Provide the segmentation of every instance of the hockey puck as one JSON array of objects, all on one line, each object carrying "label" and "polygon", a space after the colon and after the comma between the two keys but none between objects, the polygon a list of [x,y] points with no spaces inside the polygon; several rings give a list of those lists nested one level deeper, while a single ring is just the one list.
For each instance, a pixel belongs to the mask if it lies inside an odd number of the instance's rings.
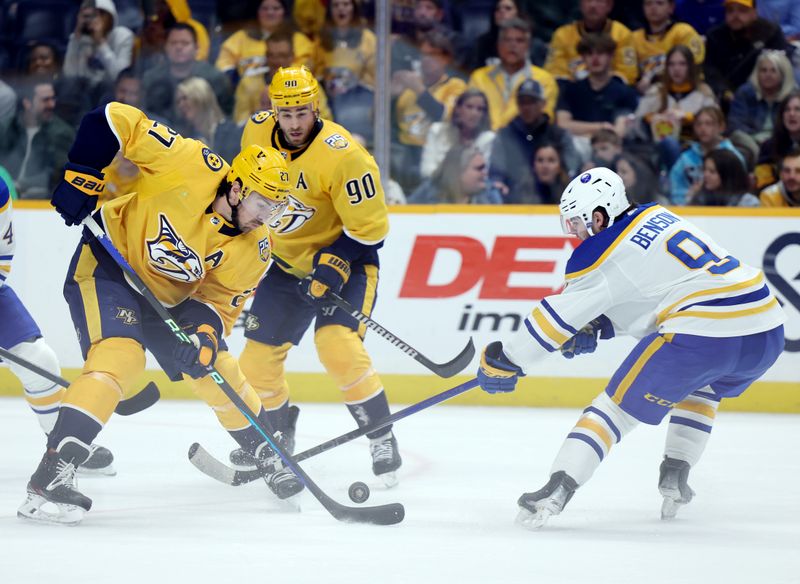
[{"label": "hockey puck", "polygon": [[369,487],[365,483],[361,482],[355,482],[349,486],[348,494],[351,500],[356,503],[363,503],[368,500],[370,493]]}]

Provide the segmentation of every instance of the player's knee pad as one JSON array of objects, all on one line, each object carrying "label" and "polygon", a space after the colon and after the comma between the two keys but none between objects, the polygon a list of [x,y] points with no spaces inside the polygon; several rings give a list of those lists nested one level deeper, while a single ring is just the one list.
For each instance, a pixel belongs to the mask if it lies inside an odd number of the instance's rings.
[{"label": "player's knee pad", "polygon": [[365,400],[382,390],[382,383],[378,375],[372,367],[371,359],[367,353],[362,340],[355,331],[340,325],[330,325],[318,329],[315,334],[315,343],[320,360],[328,373],[342,392],[346,403],[357,403]]},{"label": "player's knee pad", "polygon": [[[9,361],[9,367],[22,383],[26,400],[38,419],[45,433],[52,431],[65,390],[62,386],[38,375],[24,366]],[[9,349],[11,353],[55,375],[60,375],[60,369],[57,357],[51,347],[40,337],[34,340],[20,343]]]},{"label": "player's knee pad", "polygon": [[[60,376],[60,368],[58,360],[52,348],[40,337],[32,341],[22,342],[9,349],[10,353],[39,367],[56,376]],[[24,366],[9,361],[9,368],[19,379],[25,389],[26,393],[30,392],[35,393],[52,388],[56,384],[38,375]]]},{"label": "player's knee pad", "polygon": [[[186,378],[191,384],[195,394],[206,402],[214,411],[224,428],[228,430],[239,430],[247,427],[250,423],[211,377],[209,375],[197,380]],[[235,357],[226,351],[219,353],[215,362],[215,368],[243,400],[253,413],[258,414],[262,406],[258,395],[244,375]]]},{"label": "player's knee pad", "polygon": [[145,365],[145,355],[143,346],[136,340],[122,337],[113,337],[101,340],[90,347],[81,376],[71,384],[63,399],[63,405],[74,407],[90,415],[102,424],[106,423],[120,399],[130,390],[139,375],[143,372]]},{"label": "player's knee pad", "polygon": [[244,350],[239,358],[239,365],[247,380],[254,388],[264,407],[269,410],[274,409],[282,404],[288,399],[289,389],[285,376],[284,365],[287,356],[292,344],[288,342],[278,346],[265,344],[248,338]]}]

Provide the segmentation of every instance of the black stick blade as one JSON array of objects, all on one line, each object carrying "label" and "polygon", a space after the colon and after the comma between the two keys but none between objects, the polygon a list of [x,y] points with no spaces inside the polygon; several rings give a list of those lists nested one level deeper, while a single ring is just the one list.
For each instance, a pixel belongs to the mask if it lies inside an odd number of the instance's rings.
[{"label": "black stick blade", "polygon": [[458,356],[448,362],[441,364],[434,363],[419,353],[415,359],[442,378],[449,378],[463,371],[471,362],[475,354],[475,346],[471,337],[467,344]]},{"label": "black stick blade", "polygon": [[352,507],[341,505],[340,508],[328,508],[329,512],[338,520],[345,522],[349,522],[364,523],[378,525],[394,525],[402,522],[405,516],[405,510],[403,505],[399,503],[392,503],[388,504],[363,508]]}]

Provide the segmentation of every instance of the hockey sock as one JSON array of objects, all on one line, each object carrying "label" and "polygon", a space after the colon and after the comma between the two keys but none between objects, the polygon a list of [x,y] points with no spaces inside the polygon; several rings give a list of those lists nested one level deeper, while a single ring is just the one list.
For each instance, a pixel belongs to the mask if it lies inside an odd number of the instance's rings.
[{"label": "hockey sock", "polygon": [[715,396],[709,387],[695,392],[676,405],[670,416],[664,452],[665,456],[688,462],[690,466],[694,466],[699,460],[710,436],[720,399]]},{"label": "hockey sock", "polygon": [[64,440],[70,438],[75,439],[87,445],[91,444],[104,426],[94,418],[79,410],[69,407],[62,407],[59,412],[57,421],[53,429],[49,434],[47,444],[48,448],[57,449],[60,443]]},{"label": "hockey sock", "polygon": [[[359,426],[365,426],[370,424],[390,415],[390,411],[386,394],[381,387],[377,393],[358,403],[346,403],[348,409]],[[368,438],[377,438],[386,434],[391,431],[392,426],[390,425],[377,431],[366,434]]]},{"label": "hockey sock", "polygon": [[638,424],[637,420],[625,412],[603,391],[584,411],[576,424],[565,440],[552,465],[551,472],[564,471],[580,485],[588,481],[593,473],[610,451],[611,447]]},{"label": "hockey sock", "polygon": [[[260,431],[253,426],[250,425],[244,428],[236,430],[228,430],[229,434],[240,446],[247,453],[255,455],[256,451],[260,445],[264,444],[265,440]],[[269,414],[262,408],[259,412],[258,416],[259,420],[266,424],[272,424]],[[273,425],[272,428],[278,433],[278,428]],[[288,403],[287,405],[287,413],[288,411]]]},{"label": "hockey sock", "polygon": [[[23,386],[26,400],[31,408],[37,416],[39,422],[46,435],[51,432],[57,420],[59,407],[65,390],[60,386],[34,373],[28,369],[13,362],[8,362],[9,368],[19,379]],[[12,354],[42,368],[55,375],[60,375],[60,367],[54,351],[45,342],[41,337],[33,341],[20,343],[9,349]]]}]

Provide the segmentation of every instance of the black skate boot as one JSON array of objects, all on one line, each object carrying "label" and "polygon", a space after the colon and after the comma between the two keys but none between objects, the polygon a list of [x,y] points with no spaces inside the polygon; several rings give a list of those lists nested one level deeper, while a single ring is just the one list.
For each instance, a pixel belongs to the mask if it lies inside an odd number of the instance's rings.
[{"label": "black skate boot", "polygon": [[[77,525],[82,520],[83,516],[91,507],[92,501],[77,490],[75,481],[76,467],[88,458],[90,451],[80,443],[66,439],[60,446],[59,450],[48,450],[44,455],[38,467],[32,476],[27,486],[27,499],[18,509],[18,517],[48,523],[67,525]],[[55,512],[42,507],[48,504],[56,508]]]},{"label": "black skate boot", "polygon": [[298,494],[304,489],[304,485],[296,475],[289,469],[284,466],[283,462],[280,458],[267,443],[263,443],[256,451],[255,458],[257,467],[262,471],[264,480],[272,492],[281,500],[285,500]]},{"label": "black skate boot", "polygon": [[388,488],[396,486],[398,482],[396,472],[402,464],[402,459],[399,453],[398,447],[396,439],[391,431],[377,438],[370,438],[370,448],[373,464],[373,473],[380,478]]},{"label": "black skate boot", "polygon": [[89,456],[77,469],[78,474],[82,476],[116,476],[116,471],[113,466],[114,456],[110,450],[102,446],[92,444]]},{"label": "black skate boot", "polygon": [[547,484],[540,490],[530,493],[525,493],[519,498],[518,503],[520,510],[516,520],[518,524],[529,529],[537,529],[543,527],[550,516],[559,514],[565,507],[574,494],[578,486],[575,480],[563,471],[558,471],[552,474]]},{"label": "black skate boot", "polygon": [[660,492],[664,498],[661,510],[661,520],[669,520],[675,518],[677,512],[680,507],[689,503],[695,494],[688,484],[688,477],[690,466],[688,462],[665,456],[660,466],[659,482],[658,487]]},{"label": "black skate boot", "polygon": [[[290,454],[294,454],[295,446],[296,425],[299,414],[299,408],[295,405],[288,406],[288,421],[286,429],[282,433],[286,444],[285,449]],[[239,448],[232,451],[229,456],[231,464],[241,470],[253,470],[256,466],[256,459],[244,449]]]}]

